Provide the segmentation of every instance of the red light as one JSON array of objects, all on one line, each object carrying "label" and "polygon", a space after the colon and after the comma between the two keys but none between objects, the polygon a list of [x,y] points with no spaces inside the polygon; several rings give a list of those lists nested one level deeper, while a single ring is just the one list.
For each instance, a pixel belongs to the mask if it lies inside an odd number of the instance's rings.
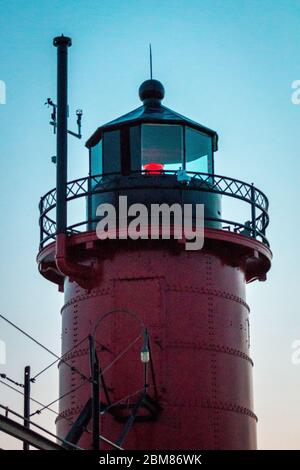
[{"label": "red light", "polygon": [[164,168],[164,164],[158,163],[154,163],[152,162],[144,165],[144,170],[145,170],[150,174],[160,174]]}]

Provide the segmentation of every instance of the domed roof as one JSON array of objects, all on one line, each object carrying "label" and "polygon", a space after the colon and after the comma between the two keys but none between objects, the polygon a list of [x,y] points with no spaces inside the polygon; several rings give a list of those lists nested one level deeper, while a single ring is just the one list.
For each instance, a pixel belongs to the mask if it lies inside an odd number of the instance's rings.
[{"label": "domed roof", "polygon": [[140,98],[143,102],[143,105],[124,115],[103,125],[97,129],[91,137],[87,140],[86,145],[89,148],[95,146],[101,139],[103,131],[111,130],[126,125],[133,125],[141,123],[184,124],[189,126],[213,137],[213,150],[217,151],[217,144],[218,136],[216,132],[162,105],[161,102],[164,96],[164,86],[157,80],[150,79],[142,83],[139,89],[139,94]]}]

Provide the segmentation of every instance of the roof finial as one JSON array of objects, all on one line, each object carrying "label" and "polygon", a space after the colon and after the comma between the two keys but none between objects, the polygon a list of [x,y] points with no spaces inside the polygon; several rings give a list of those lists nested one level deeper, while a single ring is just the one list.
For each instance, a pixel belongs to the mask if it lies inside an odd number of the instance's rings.
[{"label": "roof finial", "polygon": [[152,80],[153,77],[152,72],[152,51],[151,42],[149,45],[150,65],[150,79]]}]

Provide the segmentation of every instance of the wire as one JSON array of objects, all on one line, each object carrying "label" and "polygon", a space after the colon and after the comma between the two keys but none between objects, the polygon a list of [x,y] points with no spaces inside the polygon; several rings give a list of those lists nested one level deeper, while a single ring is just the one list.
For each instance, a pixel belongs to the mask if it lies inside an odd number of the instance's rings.
[{"label": "wire", "polygon": [[69,442],[62,438],[54,434],[36,423],[32,422],[30,419],[26,418],[8,407],[5,406],[0,404],[0,408],[4,409],[7,413],[5,414],[10,413],[14,415],[32,425],[36,427],[46,433],[50,435],[61,442],[78,450],[83,450],[83,449],[74,444]]},{"label": "wire", "polygon": [[49,353],[57,358],[58,358],[58,356],[45,346],[23,330],[9,320],[1,314],[0,313],[0,317],[16,329],[34,342]]},{"label": "wire", "polygon": [[[58,402],[64,398],[75,392],[86,384],[86,382],[79,384],[76,388],[70,390],[51,402],[47,405],[43,406],[40,410],[36,410],[31,416],[33,416],[40,413],[45,409],[47,409],[51,406],[57,402]],[[140,335],[128,345],[110,364],[99,373],[99,377],[101,376],[113,366],[115,362],[121,358],[141,337],[141,335]]]},{"label": "wire", "polygon": [[21,333],[25,335],[26,337],[30,339],[36,344],[46,351],[58,360],[62,360],[62,362],[66,364],[72,371],[76,372],[83,378],[88,381],[91,379],[87,377],[75,367],[70,365],[67,361],[64,360],[52,351],[37,340],[23,330],[5,317],[1,314],[0,313],[0,318],[1,318],[16,329]]},{"label": "wire", "polygon": [[[1,380],[0,379],[0,383],[21,395],[24,396],[24,393],[8,384],[7,384]],[[30,400],[35,403],[39,405],[40,406],[45,406],[42,403],[35,399],[31,397],[30,396]],[[54,410],[50,408],[48,408],[49,411],[59,416],[59,413]]]},{"label": "wire", "polygon": [[[37,400],[32,397],[30,397],[30,401],[40,406],[45,407],[46,411],[50,411],[51,412],[57,416],[71,423],[72,424],[74,424],[74,422],[72,419],[65,416],[54,410],[48,406],[47,409],[44,404]],[[24,396],[24,393],[0,380],[0,384],[1,383],[12,390],[23,396]],[[41,413],[36,413],[39,414]]]},{"label": "wire", "polygon": [[36,378],[46,371],[55,364],[59,361],[61,360],[73,350],[79,346],[86,340],[87,340],[88,336],[85,336],[80,342],[75,345],[69,350],[59,358],[58,358],[43,369],[34,376],[31,380],[31,381],[35,381]]},{"label": "wire", "polygon": [[[46,409],[60,417],[67,420],[73,424],[75,423],[71,419],[66,417],[50,408],[50,406],[58,402],[62,399],[75,392],[87,383],[85,381],[91,381],[91,378],[88,378],[77,369],[66,362],[63,358],[68,353],[83,342],[87,337],[84,338],[69,351],[60,357],[30,335],[16,325],[5,317],[0,314],[0,318],[1,318],[16,329],[42,348],[43,349],[56,358],[56,360],[54,361],[38,373],[31,379],[33,381],[40,375],[47,370],[58,361],[60,360],[73,370],[86,380],[75,388],[68,391],[47,405],[45,405],[30,397],[31,401],[39,404],[42,408],[37,410],[29,416],[31,417],[40,413]],[[141,337],[143,335],[139,334],[121,353],[118,354],[110,364],[99,373],[99,378],[112,367]],[[128,396],[109,406],[110,408],[138,393],[141,390],[139,390]],[[24,393],[20,391],[0,380],[0,383],[10,388],[20,394],[24,396]],[[99,437],[113,446],[117,445],[100,435]],[[15,385],[21,386],[21,385],[13,381]],[[88,432],[91,433],[87,428],[83,428]]]},{"label": "wire", "polygon": [[[30,400],[41,406],[42,408],[37,410],[29,416],[31,417],[35,415],[40,413],[45,410],[48,410],[65,419],[68,419],[62,415],[49,407],[58,402],[70,394],[73,393],[83,386],[86,382],[81,384],[74,389],[72,389],[67,392],[51,402],[49,404],[45,405],[31,397],[30,396]],[[119,354],[116,357],[107,367],[103,369],[99,376],[103,375],[107,371],[113,366],[115,362],[121,358],[141,337],[141,335],[139,335]],[[24,396],[24,393],[20,391],[0,380],[0,384],[1,383],[11,389]],[[75,423],[71,420],[70,420],[73,424]],[[109,406],[113,406],[113,404]]]},{"label": "wire", "polygon": [[31,413],[31,417],[42,412],[47,409],[49,409],[49,407],[58,402],[70,394],[74,392],[83,385],[86,383],[83,383],[78,387],[73,390],[73,389],[60,396],[59,397],[48,404],[46,405],[42,405],[42,408],[37,410],[33,413]]},{"label": "wire", "polygon": [[[72,419],[62,415],[58,412],[49,407],[48,407],[44,409],[47,409],[45,410],[49,411],[57,416],[58,416],[64,419],[72,424],[74,424],[73,420]],[[8,384],[0,380],[0,383],[4,385],[14,391],[23,396],[24,396],[24,392],[22,392]],[[37,400],[32,397],[30,397],[30,401],[43,407],[45,406],[44,404]],[[36,413],[39,414],[41,413]]]},{"label": "wire", "polygon": [[[67,420],[70,424],[74,425],[75,423],[72,419],[67,417],[48,407],[45,409],[51,412],[62,419]],[[120,450],[125,450],[119,446],[103,436],[99,435],[100,439],[109,444],[113,447],[115,447]],[[1,383],[7,387],[24,396],[24,393],[0,380],[0,384]],[[46,406],[34,398],[30,397],[30,400],[35,403],[40,405],[41,406]],[[88,434],[92,434],[92,433],[88,428],[84,427],[83,426],[84,431],[88,433]]]},{"label": "wire", "polygon": [[39,372],[36,374],[31,379],[30,378],[31,382],[35,382],[36,378],[38,378],[41,374],[45,372],[49,369],[55,364],[59,361],[59,359],[55,359],[55,361],[54,361],[47,366]]},{"label": "wire", "polygon": [[96,331],[100,323],[106,318],[112,314],[117,313],[124,313],[134,318],[139,321],[141,325],[143,330],[147,329],[143,321],[140,317],[139,315],[138,315],[134,312],[126,309],[118,308],[106,312],[100,317],[99,317],[94,326],[94,332],[93,336],[95,336]]},{"label": "wire", "polygon": [[107,371],[114,365],[116,361],[120,359],[141,337],[142,336],[140,333],[140,335],[136,337],[136,339],[131,342],[115,359],[105,368],[102,371],[99,375],[100,376],[101,376]]},{"label": "wire", "polygon": [[8,377],[5,373],[1,373],[0,376],[1,378],[6,380],[10,382],[19,387],[24,388],[24,384],[16,382],[16,381]]}]

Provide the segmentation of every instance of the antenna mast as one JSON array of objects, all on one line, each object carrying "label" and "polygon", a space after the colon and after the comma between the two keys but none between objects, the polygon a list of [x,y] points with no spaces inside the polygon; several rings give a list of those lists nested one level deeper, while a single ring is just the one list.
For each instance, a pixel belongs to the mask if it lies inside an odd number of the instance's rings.
[{"label": "antenna mast", "polygon": [[150,75],[151,81],[153,77],[152,70],[152,51],[151,42],[149,45],[150,64]]}]

